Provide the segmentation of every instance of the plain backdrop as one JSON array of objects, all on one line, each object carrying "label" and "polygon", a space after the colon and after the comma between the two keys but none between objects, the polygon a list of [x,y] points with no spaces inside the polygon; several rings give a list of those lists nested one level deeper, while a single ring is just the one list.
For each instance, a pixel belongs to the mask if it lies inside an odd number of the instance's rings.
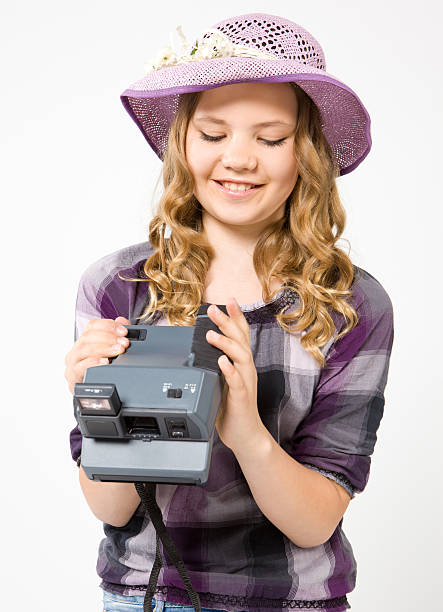
[{"label": "plain backdrop", "polygon": [[305,27],[319,40],[326,54],[327,71],[341,79],[358,94],[371,116],[372,151],[355,171],[338,179],[338,187],[347,212],[346,239],[351,243],[350,258],[378,279],[389,294],[394,307],[395,333],[384,409],[367,488],[350,503],[342,524],[358,562],[357,587],[348,597],[354,612],[413,612],[437,608],[442,569],[442,387],[441,382],[442,306],[442,147],[441,10],[439,2],[336,1],[255,3],[226,0],[221,4],[203,3],[93,0],[1,3],[1,166],[2,378],[2,521],[2,609],[101,612],[101,592],[95,566],[103,526],[89,511],[78,484],[78,469],[70,456],[68,433],[75,426],[71,395],[64,377],[64,357],[73,344],[75,302],[80,275],[92,262],[118,249],[146,240],[161,165],[120,102],[120,93],[144,74],[144,63],[169,42],[169,35],[180,23],[189,40],[224,17],[263,11],[286,17]]}]

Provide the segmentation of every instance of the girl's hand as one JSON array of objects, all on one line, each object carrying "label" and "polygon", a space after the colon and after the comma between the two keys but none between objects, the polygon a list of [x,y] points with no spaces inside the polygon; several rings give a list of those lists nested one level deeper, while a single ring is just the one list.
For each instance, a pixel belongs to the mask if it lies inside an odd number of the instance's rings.
[{"label": "girl's hand", "polygon": [[[206,339],[211,344],[222,350],[225,354],[219,357],[218,363],[226,381],[224,386],[222,398],[216,420],[216,428],[222,442],[234,452],[248,446],[253,447],[255,440],[259,438],[265,427],[259,415],[257,403],[257,374],[250,346],[250,333],[249,326],[235,298],[231,298],[226,306],[228,316],[213,305],[208,308],[207,314],[223,333],[219,334],[211,330],[207,332]],[[232,365],[226,355],[233,361]]]},{"label": "girl's hand", "polygon": [[67,354],[65,358],[65,376],[72,394],[74,393],[74,387],[75,383],[82,383],[84,378],[85,371],[90,367],[101,365],[109,363],[108,357],[113,357],[125,351],[131,342],[126,337],[128,330],[122,325],[130,325],[130,321],[120,315],[115,320],[109,319],[93,319],[89,321],[82,335],[78,338],[73,347]]}]

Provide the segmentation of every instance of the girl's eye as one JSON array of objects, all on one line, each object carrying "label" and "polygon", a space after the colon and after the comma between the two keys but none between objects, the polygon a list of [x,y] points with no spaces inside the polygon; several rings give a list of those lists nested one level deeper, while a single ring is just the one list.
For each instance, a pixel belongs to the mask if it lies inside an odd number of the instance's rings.
[{"label": "girl's eye", "polygon": [[[225,136],[220,136],[216,137],[210,136],[200,131],[201,137],[201,139],[206,141],[213,142],[219,142]],[[286,139],[287,138],[283,138],[276,141],[271,141],[263,139],[260,139],[268,146],[279,146],[283,145],[283,144]]]}]

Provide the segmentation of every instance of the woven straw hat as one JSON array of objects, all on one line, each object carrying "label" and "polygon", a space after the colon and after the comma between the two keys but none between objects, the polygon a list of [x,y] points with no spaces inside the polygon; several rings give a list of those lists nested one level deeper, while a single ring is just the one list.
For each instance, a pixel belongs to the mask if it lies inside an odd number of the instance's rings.
[{"label": "woven straw hat", "polygon": [[223,20],[201,34],[190,47],[179,25],[177,31],[181,39],[180,51],[176,51],[170,46],[161,50],[155,59],[146,65],[147,74],[124,91],[121,96],[122,103],[142,132],[150,146],[162,161],[166,147],[170,126],[178,106],[181,94],[209,89],[234,83],[249,82],[294,82],[310,97],[319,109],[324,134],[338,161],[341,176],[354,170],[368,154],[371,148],[370,117],[356,93],[341,81],[327,72],[324,53],[319,43],[306,29],[287,19],[273,15],[260,13],[250,13]]}]

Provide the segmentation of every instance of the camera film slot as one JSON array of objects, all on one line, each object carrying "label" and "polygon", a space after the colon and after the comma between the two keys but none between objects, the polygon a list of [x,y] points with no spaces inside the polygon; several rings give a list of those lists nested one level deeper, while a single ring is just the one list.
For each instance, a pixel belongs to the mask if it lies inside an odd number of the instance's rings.
[{"label": "camera film slot", "polygon": [[128,433],[134,437],[160,437],[161,434],[159,426],[156,418],[147,416],[145,417],[135,416],[137,417],[125,417],[126,426]]}]

